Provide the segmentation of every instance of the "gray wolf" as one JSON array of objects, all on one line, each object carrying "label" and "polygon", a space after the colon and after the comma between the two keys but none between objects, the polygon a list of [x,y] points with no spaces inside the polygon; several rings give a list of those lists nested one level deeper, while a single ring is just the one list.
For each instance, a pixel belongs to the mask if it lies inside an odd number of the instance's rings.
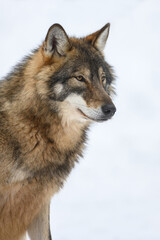
[{"label": "gray wolf", "polygon": [[0,240],[17,240],[24,239],[27,231],[32,240],[51,240],[49,224],[49,206],[51,197],[61,189],[65,180],[83,152],[87,130],[92,122],[101,122],[110,119],[114,114],[116,110],[112,100],[114,76],[112,68],[104,59],[103,51],[109,34],[110,24],[108,23],[101,29],[94,33],[82,38],[69,37],[61,25],[55,24],[50,27],[43,43],[27,57],[16,66],[0,83]]}]

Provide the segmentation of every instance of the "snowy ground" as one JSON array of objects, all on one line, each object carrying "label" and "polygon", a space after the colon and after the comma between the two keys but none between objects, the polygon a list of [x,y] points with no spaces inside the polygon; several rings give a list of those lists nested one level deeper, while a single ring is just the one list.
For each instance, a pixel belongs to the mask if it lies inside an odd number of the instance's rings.
[{"label": "snowy ground", "polygon": [[94,125],[89,134],[88,147],[85,156],[73,171],[64,188],[52,201],[51,210],[51,226],[53,239],[58,240],[154,240],[160,240],[160,110],[160,0],[99,0],[95,1],[91,0],[20,0],[0,0],[0,77],[4,76],[15,63],[43,40],[49,26],[56,22],[61,23],[69,34],[80,36],[87,34],[100,28],[107,22],[111,22],[111,29],[106,51],[106,60],[115,67],[117,77],[117,90],[118,96],[114,99],[117,107],[117,112],[113,120],[106,123]]}]

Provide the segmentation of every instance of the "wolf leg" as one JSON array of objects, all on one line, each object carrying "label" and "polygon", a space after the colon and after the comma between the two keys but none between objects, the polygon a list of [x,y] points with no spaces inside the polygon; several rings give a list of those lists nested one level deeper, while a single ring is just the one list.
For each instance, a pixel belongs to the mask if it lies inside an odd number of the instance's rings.
[{"label": "wolf leg", "polygon": [[49,204],[45,204],[47,205],[44,205],[39,213],[36,217],[32,222],[28,229],[28,233],[30,237],[31,240],[51,240],[50,229],[50,222],[49,218],[50,214],[49,215],[50,209]]},{"label": "wolf leg", "polygon": [[[0,240],[18,240],[24,234],[38,214],[41,213],[42,206],[48,202],[49,202],[51,197],[54,193],[58,191],[58,188],[55,183],[51,181],[47,183],[43,184],[38,182],[37,179],[32,179],[30,182],[26,181],[20,183],[16,183],[11,186],[2,189],[2,192],[0,189]],[[38,238],[36,239],[40,240],[43,238]],[[43,240],[50,239],[44,238]]]}]

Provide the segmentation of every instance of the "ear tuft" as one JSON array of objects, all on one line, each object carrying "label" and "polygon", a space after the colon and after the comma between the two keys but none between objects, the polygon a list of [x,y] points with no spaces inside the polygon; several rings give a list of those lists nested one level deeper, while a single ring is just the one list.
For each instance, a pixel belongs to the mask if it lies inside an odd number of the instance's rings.
[{"label": "ear tuft", "polygon": [[86,37],[86,40],[90,43],[100,51],[103,52],[104,49],[109,35],[110,25],[110,23],[107,23],[103,28],[96,32]]},{"label": "ear tuft", "polygon": [[54,55],[52,54],[57,53],[61,56],[64,56],[66,53],[71,47],[71,45],[68,37],[65,31],[61,25],[59,24],[53,24],[49,29],[47,35],[45,39],[45,43],[44,48],[46,54],[49,55]]}]

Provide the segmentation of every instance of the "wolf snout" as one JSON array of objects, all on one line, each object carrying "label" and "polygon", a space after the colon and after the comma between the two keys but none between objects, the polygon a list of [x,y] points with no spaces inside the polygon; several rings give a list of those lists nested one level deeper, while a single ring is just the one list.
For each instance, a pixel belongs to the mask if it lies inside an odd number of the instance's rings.
[{"label": "wolf snout", "polygon": [[114,104],[112,103],[108,103],[104,105],[100,108],[102,108],[102,112],[103,112],[106,118],[107,119],[111,118],[115,113],[116,112],[116,108]]}]

